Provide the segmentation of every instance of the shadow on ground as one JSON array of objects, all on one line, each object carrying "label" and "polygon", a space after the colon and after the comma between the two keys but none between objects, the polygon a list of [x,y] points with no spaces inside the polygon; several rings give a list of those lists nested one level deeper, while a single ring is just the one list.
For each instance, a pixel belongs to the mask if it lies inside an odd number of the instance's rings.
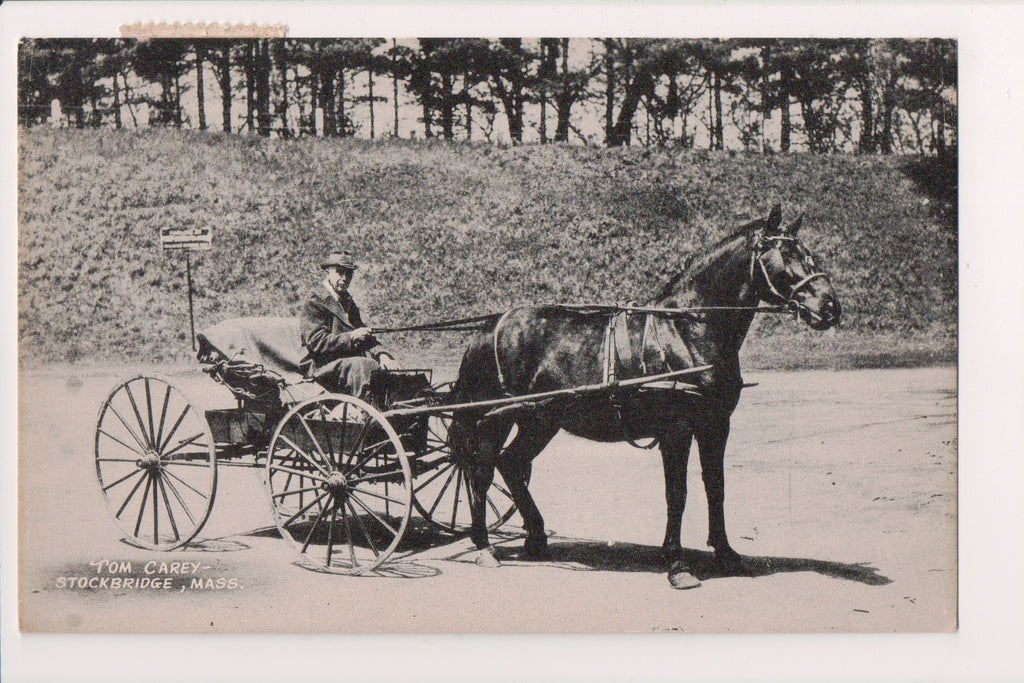
[{"label": "shadow on ground", "polygon": [[[878,573],[878,569],[865,563],[852,564],[807,558],[795,558],[760,556],[742,556],[745,572],[741,574],[721,568],[710,551],[683,549],[683,560],[699,580],[738,576],[761,577],[779,573],[812,572],[826,576],[874,586],[888,585],[892,580]],[[589,571],[638,572],[667,573],[667,565],[658,547],[626,543],[607,543],[584,539],[565,539],[554,537],[549,542],[550,560],[538,564],[559,566],[569,569]],[[510,564],[527,563],[520,559],[522,544],[512,547],[502,544],[495,546],[499,561]]]}]

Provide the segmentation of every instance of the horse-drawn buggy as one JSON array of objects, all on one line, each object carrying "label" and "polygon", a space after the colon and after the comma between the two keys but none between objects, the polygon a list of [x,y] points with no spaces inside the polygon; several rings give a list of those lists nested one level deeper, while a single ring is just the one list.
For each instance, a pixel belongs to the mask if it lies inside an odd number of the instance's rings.
[{"label": "horse-drawn buggy", "polygon": [[[294,318],[254,318],[226,321],[198,335],[198,358],[207,374],[234,394],[235,407],[204,410],[167,379],[141,374],[117,384],[100,408],[95,440],[95,458],[100,487],[127,541],[154,550],[178,549],[197,538],[213,508],[219,466],[260,467],[277,527],[311,568],[338,573],[365,573],[383,564],[399,549],[414,514],[447,534],[471,533],[481,564],[496,563],[487,535],[520,511],[527,534],[524,555],[542,557],[547,549],[543,521],[528,491],[531,461],[560,429],[594,440],[635,442],[649,438],[660,446],[665,469],[668,516],[664,546],[674,586],[696,585],[680,563],[680,523],[685,502],[686,460],[693,438],[698,442],[709,507],[709,543],[723,562],[739,562],[725,535],[722,466],[730,416],[743,388],[737,353],[755,312],[792,312],[817,330],[837,325],[841,313],[828,279],[795,236],[799,221],[782,230],[778,206],[768,218],[749,223],[695,258],[648,305],[532,305],[470,320],[477,333],[469,345],[454,384],[433,384],[431,370],[388,371],[375,406],[346,394],[331,393],[299,374],[299,330]],[[418,329],[465,329],[464,321],[447,321]]]}]

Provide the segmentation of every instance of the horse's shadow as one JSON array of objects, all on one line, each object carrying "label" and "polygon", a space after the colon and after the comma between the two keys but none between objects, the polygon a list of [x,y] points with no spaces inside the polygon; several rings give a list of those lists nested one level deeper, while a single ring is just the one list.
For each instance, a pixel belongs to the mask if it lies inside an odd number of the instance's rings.
[{"label": "horse's shadow", "polygon": [[[695,577],[701,580],[739,576],[756,578],[781,573],[810,572],[872,586],[892,584],[892,579],[878,573],[878,569],[866,563],[851,564],[817,559],[742,555],[743,571],[737,571],[725,568],[716,562],[712,552],[683,548],[682,559]],[[596,571],[665,573],[668,567],[659,547],[620,542],[601,542],[593,540],[551,537],[548,547],[550,558],[543,563],[570,569]],[[514,546],[501,543],[494,545],[499,560],[508,564],[524,563],[521,543]]]}]

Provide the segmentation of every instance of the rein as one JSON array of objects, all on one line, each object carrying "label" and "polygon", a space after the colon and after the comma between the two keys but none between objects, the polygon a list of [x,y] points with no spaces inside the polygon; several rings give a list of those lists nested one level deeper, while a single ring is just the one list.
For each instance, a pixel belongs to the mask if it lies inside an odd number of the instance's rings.
[{"label": "rein", "polygon": [[[661,315],[665,317],[694,317],[695,314],[718,311],[749,311],[757,313],[788,313],[793,311],[789,306],[723,306],[667,307],[609,304],[540,304],[536,307],[549,306],[586,313],[601,314],[613,314],[622,312]],[[400,327],[372,328],[374,334],[382,334],[412,331],[440,332],[459,331],[479,331],[485,329],[509,313],[505,312],[471,317],[426,323]],[[816,275],[808,279],[815,279]]]}]

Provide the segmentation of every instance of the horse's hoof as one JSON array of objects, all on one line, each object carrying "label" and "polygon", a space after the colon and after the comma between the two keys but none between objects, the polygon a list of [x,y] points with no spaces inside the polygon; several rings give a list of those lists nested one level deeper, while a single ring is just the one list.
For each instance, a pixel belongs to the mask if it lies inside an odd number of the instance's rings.
[{"label": "horse's hoof", "polygon": [[698,587],[702,584],[696,577],[691,574],[689,568],[681,562],[677,562],[673,564],[668,573],[668,580],[671,586],[676,589],[681,590],[689,589]]},{"label": "horse's hoof", "polygon": [[486,568],[493,568],[500,567],[501,565],[492,548],[483,548],[485,549],[478,550],[474,559],[475,565]]}]

